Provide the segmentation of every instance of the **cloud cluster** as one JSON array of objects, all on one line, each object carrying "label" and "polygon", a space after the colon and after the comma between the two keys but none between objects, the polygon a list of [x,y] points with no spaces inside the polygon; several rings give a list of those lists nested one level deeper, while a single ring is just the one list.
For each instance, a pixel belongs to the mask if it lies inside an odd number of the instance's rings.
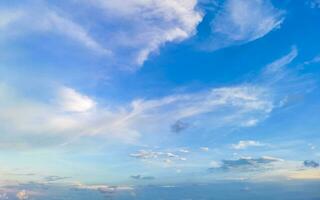
[{"label": "cloud cluster", "polygon": [[235,160],[222,160],[220,165],[218,165],[215,163],[214,162],[215,165],[208,169],[210,170],[223,169],[227,170],[238,169],[246,169],[251,170],[249,169],[259,168],[267,166],[272,163],[276,162],[280,162],[284,160],[277,158],[268,156],[264,156],[259,158],[243,157]]},{"label": "cloud cluster", "polygon": [[[228,126],[242,126],[243,123],[253,118],[263,119],[273,110],[273,103],[266,89],[248,85],[244,86],[232,87],[216,88],[205,91],[186,94],[180,94],[172,95],[157,99],[145,100],[141,99],[132,101],[130,104],[121,106],[102,106],[92,98],[82,94],[71,88],[63,87],[59,88],[56,96],[48,101],[41,101],[33,99],[24,98],[13,92],[14,90],[7,85],[2,84],[0,88],[0,105],[1,109],[0,118],[2,122],[0,129],[4,132],[15,134],[27,134],[38,135],[38,137],[47,136],[60,136],[66,138],[72,138],[76,136],[106,136],[123,139],[126,142],[134,142],[140,136],[147,133],[157,134],[161,132],[170,134],[171,124],[179,120],[183,120],[189,123],[196,123],[198,128],[206,127],[209,122],[212,128]],[[222,109],[227,111],[221,114]]]},{"label": "cloud cluster", "polygon": [[0,186],[0,200],[11,199],[25,200],[32,199],[36,200],[47,199],[88,199],[93,198],[99,200],[107,199],[111,198],[112,199],[118,195],[124,195],[130,198],[132,190],[134,192],[134,188],[127,186],[120,186],[98,185],[72,184],[58,184],[34,182],[28,182],[30,183],[10,184]]},{"label": "cloud cluster", "polygon": [[[184,41],[196,34],[197,28],[204,16],[199,7],[205,5],[195,0],[153,0],[149,1],[133,0],[126,2],[95,0],[85,0],[69,2],[68,5],[47,2],[42,4],[35,0],[29,0],[31,2],[22,4],[18,8],[13,6],[0,6],[1,13],[0,30],[9,38],[16,37],[24,39],[42,34],[56,35],[73,42],[107,58],[109,63],[132,70],[140,68],[151,55],[158,52],[161,47],[168,43]],[[262,37],[279,27],[283,21],[284,12],[275,8],[270,1],[256,0],[249,1],[243,0],[226,0],[220,9],[216,4],[214,10],[209,9],[208,12],[216,12],[216,16],[211,23],[211,36],[210,49],[217,49],[249,42]],[[68,7],[77,8],[77,13]]]},{"label": "cloud cluster", "polygon": [[129,155],[134,158],[139,159],[153,161],[163,163],[167,165],[169,165],[177,161],[186,161],[187,159],[182,155],[180,154],[186,154],[185,150],[184,152],[179,151],[176,153],[159,151],[145,150],[141,150],[136,153],[133,153]]},{"label": "cloud cluster", "polygon": [[308,168],[318,168],[320,166],[318,162],[311,160],[305,160],[303,163],[304,166]]}]

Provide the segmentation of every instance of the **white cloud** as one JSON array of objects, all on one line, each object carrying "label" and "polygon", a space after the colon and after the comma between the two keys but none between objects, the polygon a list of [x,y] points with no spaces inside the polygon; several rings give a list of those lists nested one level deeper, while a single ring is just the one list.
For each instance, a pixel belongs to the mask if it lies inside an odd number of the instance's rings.
[{"label": "white cloud", "polygon": [[228,46],[246,43],[260,38],[264,36],[273,30],[278,28],[283,21],[283,12],[273,7],[269,0],[227,0],[223,6],[222,11],[216,16],[212,22],[212,43],[210,48],[214,50],[219,48],[228,47]]},{"label": "white cloud", "polygon": [[87,185],[79,183],[79,184],[74,185],[75,188],[91,190],[95,190],[99,191],[103,193],[112,192],[127,191],[131,191],[135,189],[129,186],[117,186],[101,185]]},{"label": "white cloud", "polygon": [[19,200],[25,200],[29,199],[29,197],[26,190],[21,190],[23,191],[19,191],[16,196]]},{"label": "white cloud", "polygon": [[249,147],[260,147],[265,145],[257,141],[249,140],[242,141],[244,140],[242,140],[240,141],[236,144],[232,144],[232,148],[235,149],[239,150],[241,149],[245,149]]},{"label": "white cloud", "polygon": [[247,85],[247,86],[216,88],[201,92],[170,95],[159,99],[143,100],[135,100],[126,105],[116,105],[100,106],[91,98],[76,91],[70,88],[65,88],[59,89],[58,96],[54,98],[54,102],[24,98],[14,93],[12,88],[3,86],[0,90],[0,107],[2,111],[0,114],[0,118],[3,123],[0,127],[3,131],[12,133],[23,134],[31,133],[34,134],[59,135],[67,138],[76,136],[89,135],[110,136],[123,139],[124,141],[131,142],[135,141],[138,137],[147,133],[158,134],[171,133],[170,128],[172,123],[180,119],[186,120],[196,124],[195,129],[207,128],[214,129],[219,127],[240,126],[254,115],[257,118],[263,119],[273,110],[273,104],[272,100],[265,89]]},{"label": "white cloud", "polygon": [[85,112],[90,110],[94,108],[96,104],[96,102],[88,97],[77,92],[73,89],[65,87],[64,87],[60,89],[59,92],[57,100],[58,101],[57,103],[61,106],[64,111],[75,112]]},{"label": "white cloud", "polygon": [[65,14],[56,12],[45,7],[24,7],[19,9],[2,9],[3,13],[1,13],[0,28],[3,34],[7,37],[27,37],[37,33],[54,33],[65,37],[78,43],[83,46],[100,54],[109,55],[112,53],[101,45],[91,36],[89,34],[88,30],[78,23],[69,18]]},{"label": "white cloud", "polygon": [[[121,2],[114,1],[92,0],[87,0],[88,3],[103,10],[105,17],[105,23],[112,23],[114,29],[106,33],[107,37],[112,39],[112,43],[107,44],[117,51],[125,48],[132,60],[133,64],[138,65],[142,65],[151,53],[157,52],[160,47],[169,42],[184,40],[195,34],[197,26],[202,19],[202,14],[198,11],[196,9],[197,0],[156,0],[146,1],[136,0]],[[122,24],[119,26],[114,24]]]},{"label": "white cloud", "polygon": [[206,152],[210,151],[209,150],[209,148],[207,147],[200,147],[200,150]]},{"label": "white cloud", "polygon": [[9,36],[13,36],[25,37],[30,34],[39,33],[55,33],[77,42],[87,48],[104,55],[108,55],[108,62],[129,68],[130,69],[135,69],[143,64],[148,58],[151,53],[156,53],[160,47],[170,42],[180,42],[192,36],[196,33],[196,28],[202,19],[202,13],[196,9],[197,0],[157,0],[145,1],[141,0],[121,1],[87,0],[70,2],[79,14],[63,6],[58,7],[48,2],[45,6],[34,1],[32,5],[22,6],[20,10],[7,8],[1,15],[0,26],[7,29],[1,30]]},{"label": "white cloud", "polygon": [[221,163],[217,161],[211,161],[210,164],[210,168],[220,168],[221,167]]},{"label": "white cloud", "polygon": [[[190,125],[185,131],[187,134],[195,132],[211,133],[215,130],[232,128],[253,126],[267,118],[276,106],[276,99],[287,93],[286,83],[291,77],[286,75],[284,67],[292,61],[298,53],[295,47],[289,54],[267,66],[277,70],[263,70],[262,77],[268,79],[261,81],[257,84],[247,84],[243,85],[208,89],[201,91],[170,95],[154,99],[135,99],[123,104],[106,104],[107,102],[98,103],[94,99],[71,88],[58,88],[58,92],[53,92],[53,97],[47,100],[43,99],[29,98],[19,95],[20,91],[0,83],[0,129],[7,140],[1,146],[14,148],[15,144],[20,142],[36,146],[40,144],[31,139],[35,137],[59,137],[59,143],[68,145],[75,137],[88,136],[115,138],[125,142],[136,142],[142,136],[163,136],[163,134],[172,134],[171,130],[172,124],[180,120]],[[31,135],[27,137],[16,137],[20,135]],[[271,80],[279,84],[269,84]],[[48,145],[52,140],[46,140]],[[280,93],[277,89],[282,86]],[[267,75],[266,71],[273,71]],[[299,84],[304,83],[300,80]],[[277,78],[280,73],[281,77]]]},{"label": "white cloud", "polygon": [[286,69],[284,68],[293,61],[298,55],[298,49],[294,46],[288,54],[284,56],[279,59],[276,60],[270,64],[266,66],[264,74],[273,74],[281,72]]}]

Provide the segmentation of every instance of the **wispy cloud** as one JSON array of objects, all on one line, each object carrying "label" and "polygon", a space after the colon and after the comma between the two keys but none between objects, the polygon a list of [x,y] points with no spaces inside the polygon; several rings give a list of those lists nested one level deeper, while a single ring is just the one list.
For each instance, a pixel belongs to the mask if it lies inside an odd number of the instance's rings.
[{"label": "wispy cloud", "polygon": [[[154,99],[135,99],[124,104],[106,104],[106,102],[97,102],[94,98],[68,87],[62,87],[54,88],[50,98],[46,100],[29,99],[18,95],[19,91],[15,92],[15,88],[2,84],[0,88],[1,104],[2,111],[0,115],[1,120],[7,122],[0,127],[4,133],[23,135],[30,134],[39,137],[55,137],[54,143],[67,144],[75,138],[86,136],[117,138],[123,141],[132,143],[137,141],[147,134],[162,135],[180,131],[191,132],[216,130],[220,128],[242,128],[254,126],[266,119],[280,102],[275,102],[277,98],[281,102],[288,92],[283,88],[279,94],[278,88],[279,82],[282,88],[290,78],[290,74],[286,73],[286,67],[297,55],[297,49],[293,48],[290,53],[268,65],[256,82],[242,84],[235,86],[205,89],[205,90],[186,93],[174,94]],[[10,146],[14,143],[24,141],[24,145],[28,144],[25,138],[15,139],[9,136],[9,141],[0,145]],[[303,80],[298,83],[303,85]]]},{"label": "wispy cloud", "polygon": [[116,51],[122,51],[126,49],[126,51],[131,60],[131,64],[138,66],[141,66],[148,58],[151,53],[157,52],[160,47],[169,42],[180,41],[184,40],[195,34],[197,26],[202,19],[202,14],[196,10],[197,0],[191,0],[182,1],[178,0],[167,0],[143,1],[135,0],[128,2],[122,2],[120,3],[112,1],[91,0],[87,3],[97,7],[98,9],[102,9],[105,16],[105,23],[112,23],[116,22],[123,26],[115,26],[113,30],[106,32],[107,37],[112,38],[112,43],[106,44]]},{"label": "wispy cloud", "polygon": [[74,41],[83,46],[89,49],[101,54],[110,55],[111,52],[106,48],[100,45],[98,41],[95,40],[83,26],[76,22],[71,19],[61,12],[57,12],[53,10],[46,7],[34,7],[26,6],[18,9],[16,8],[2,8],[4,12],[2,18],[0,22],[0,29],[2,29],[2,33],[7,37],[25,37],[32,36],[35,34],[48,33],[60,35]]},{"label": "wispy cloud", "polygon": [[227,0],[224,4],[222,9],[213,20],[211,24],[212,28],[212,40],[207,48],[214,50],[225,47],[242,44],[258,39],[266,35],[273,30],[279,28],[284,19],[284,12],[275,8],[269,0],[265,1],[261,0],[254,0],[250,1],[242,0]]},{"label": "wispy cloud", "polygon": [[[34,1],[29,5],[23,3],[17,8],[5,7],[1,8],[1,15],[0,28],[6,37],[19,37],[23,38],[43,33],[53,33],[76,42],[101,55],[106,55],[108,62],[121,67],[132,70],[139,68],[148,58],[150,54],[157,53],[159,49],[166,44],[172,42],[180,42],[196,34],[196,28],[202,19],[202,13],[196,8],[197,4],[197,0],[165,0],[145,1],[135,0],[128,2],[123,2],[95,0],[82,0],[75,2],[70,2],[81,14],[75,14],[74,10],[68,10],[68,7],[63,4],[58,5],[49,2],[41,3]],[[95,13],[98,15],[91,15]]]},{"label": "wispy cloud", "polygon": [[[172,123],[178,120],[185,120],[189,122],[197,121],[204,118],[213,120],[215,119],[216,126],[242,126],[243,121],[246,121],[249,116],[254,115],[259,118],[263,118],[271,112],[273,108],[273,104],[266,91],[262,88],[247,86],[217,88],[202,92],[174,95],[167,96],[159,99],[147,100],[134,100],[129,105],[125,105],[121,107],[103,107],[89,97],[77,92],[70,88],[64,88],[58,92],[58,96],[53,98],[53,102],[42,102],[26,99],[7,93],[8,89],[2,89],[0,93],[2,97],[2,111],[0,115],[1,120],[6,121],[5,130],[22,134],[32,132],[33,134],[42,133],[64,135],[64,137],[79,135],[89,135],[112,136],[122,138],[125,140],[131,141],[147,132],[152,132],[156,134],[160,132],[165,132],[170,133],[170,127]],[[228,108],[229,111],[217,118],[219,110]],[[6,105],[10,98],[12,103],[10,105]],[[196,124],[206,123],[206,119]]]},{"label": "wispy cloud", "polygon": [[277,74],[281,73],[282,74],[285,69],[285,67],[293,61],[298,55],[298,50],[296,46],[293,46],[291,50],[288,54],[284,56],[279,59],[278,59],[266,66],[264,74]]},{"label": "wispy cloud", "polygon": [[156,178],[152,176],[146,176],[138,175],[134,175],[130,177],[135,180],[153,180]]}]

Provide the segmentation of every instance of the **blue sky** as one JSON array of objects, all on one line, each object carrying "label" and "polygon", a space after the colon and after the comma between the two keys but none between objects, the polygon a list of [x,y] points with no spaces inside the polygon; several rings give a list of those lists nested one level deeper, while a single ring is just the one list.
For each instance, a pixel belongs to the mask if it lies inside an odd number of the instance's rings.
[{"label": "blue sky", "polygon": [[[87,196],[125,191],[132,195],[142,191],[135,187],[155,185],[160,187],[194,183],[201,184],[211,184],[222,181],[231,184],[235,181],[246,182],[278,182],[294,181],[303,186],[306,181],[316,181],[312,186],[318,185],[319,178],[320,144],[319,130],[320,98],[320,53],[319,38],[320,2],[316,0],[297,1],[245,0],[140,0],[124,1],[82,0],[76,1],[15,0],[0,2],[0,109],[0,176],[0,199],[36,199],[59,191],[76,199],[75,191],[87,192]],[[41,187],[52,187],[48,193],[39,189]]]}]

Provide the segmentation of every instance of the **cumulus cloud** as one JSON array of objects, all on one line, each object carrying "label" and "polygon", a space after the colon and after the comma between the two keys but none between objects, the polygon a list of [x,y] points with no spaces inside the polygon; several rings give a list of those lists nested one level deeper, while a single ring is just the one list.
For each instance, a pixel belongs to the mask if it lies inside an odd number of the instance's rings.
[{"label": "cumulus cloud", "polygon": [[72,88],[62,87],[58,92],[57,102],[64,111],[75,112],[85,112],[90,110],[94,108],[96,104],[96,102],[87,96],[79,93],[73,89]]},{"label": "cumulus cloud", "polygon": [[243,0],[227,0],[224,4],[222,9],[213,20],[211,24],[212,28],[212,41],[209,48],[213,50],[233,45],[237,45],[253,41],[262,37],[266,35],[273,30],[277,29],[283,21],[283,11],[277,9],[273,6],[269,0],[249,0],[251,1]]},{"label": "cumulus cloud", "polygon": [[239,150],[241,149],[245,149],[249,147],[256,147],[263,146],[265,145],[257,141],[250,140],[246,140],[244,141],[243,140],[239,141],[237,144],[233,144],[231,145],[233,149]]},{"label": "cumulus cloud", "polygon": [[305,160],[303,163],[304,166],[308,168],[318,168],[320,166],[318,162],[311,160]]}]

